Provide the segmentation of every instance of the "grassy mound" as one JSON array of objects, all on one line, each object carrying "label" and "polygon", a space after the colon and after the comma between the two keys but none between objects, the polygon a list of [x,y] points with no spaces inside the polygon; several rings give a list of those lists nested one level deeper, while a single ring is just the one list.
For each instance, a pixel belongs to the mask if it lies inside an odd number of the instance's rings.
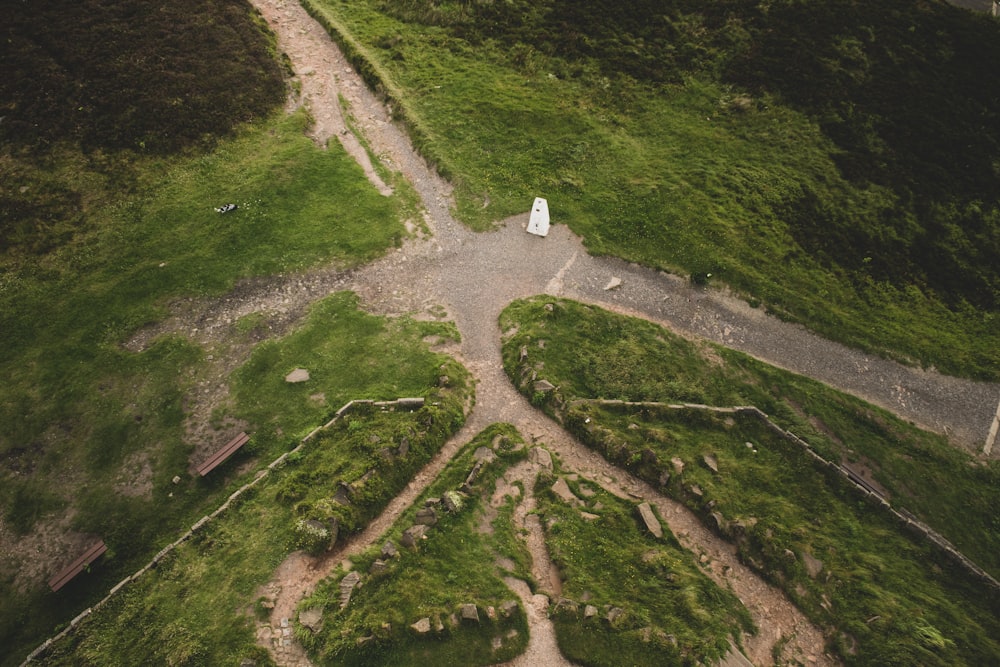
[{"label": "grassy mound", "polygon": [[[634,504],[622,500],[600,488],[598,484],[573,474],[561,474],[557,467],[554,475],[539,475],[536,484],[536,498],[549,552],[563,582],[563,598],[552,602],[551,611],[560,649],[569,660],[589,666],[711,664],[718,661],[729,651],[729,637],[739,643],[741,631],[754,632],[751,617],[736,596],[716,585],[699,567],[691,553],[683,549],[666,526],[662,539],[651,536],[642,523]],[[551,488],[558,477],[585,505],[575,508],[555,495]]]},{"label": "grassy mound", "polygon": [[[659,409],[576,401],[595,398],[671,403],[701,403],[718,406],[756,405],[781,427],[794,432],[828,460],[853,466],[884,491],[894,507],[908,509],[945,535],[968,556],[996,575],[995,512],[1000,465],[977,463],[940,440],[859,401],[713,345],[692,343],[650,324],[567,301],[537,298],[514,303],[502,315],[501,330],[517,330],[504,344],[505,369],[522,391],[559,419],[585,443],[689,506],[714,530],[737,545],[744,561],[774,581],[818,624],[828,629],[832,646],[848,664],[985,664],[997,660],[997,594],[979,583],[925,541],[914,538],[890,515],[867,501],[799,448],[752,418],[693,409]],[[546,393],[535,392],[532,369],[559,389]]]},{"label": "grassy mound", "polygon": [[[319,585],[315,593],[301,603],[299,610],[322,609],[322,628],[312,629],[299,624],[295,632],[319,664],[354,665],[488,665],[510,659],[523,652],[528,640],[526,615],[516,595],[503,583],[504,573],[524,577],[523,566],[514,574],[493,564],[500,557],[525,564],[527,557],[524,547],[514,537],[510,525],[513,503],[510,498],[493,519],[483,519],[497,480],[508,467],[524,457],[525,447],[518,433],[510,425],[493,425],[475,437],[448,465],[444,471],[374,547],[353,561],[353,570],[361,575],[361,585],[354,591],[347,606],[341,610],[339,585],[346,573],[342,571]],[[401,539],[403,532],[413,526],[417,511],[426,506],[434,509],[435,523],[427,527],[426,537],[408,548]],[[484,447],[494,454],[482,463],[473,484],[462,486],[471,470],[478,465],[473,456]],[[476,605],[478,620],[462,620],[460,612],[462,605]],[[386,539],[398,548],[395,556],[385,556],[380,552]],[[428,619],[426,632],[421,634],[410,627],[422,619]],[[443,501],[446,494],[451,494],[449,511]],[[491,529],[481,529],[484,520],[491,524]]]}]

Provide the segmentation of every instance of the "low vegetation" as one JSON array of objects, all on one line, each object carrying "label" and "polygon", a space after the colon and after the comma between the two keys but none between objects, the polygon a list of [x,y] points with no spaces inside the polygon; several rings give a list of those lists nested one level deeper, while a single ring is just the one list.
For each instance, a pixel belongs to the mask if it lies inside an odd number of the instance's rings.
[{"label": "low vegetation", "polygon": [[406,2],[307,0],[306,5],[337,37],[372,84],[389,94],[423,150],[455,184],[459,216],[479,228],[525,209],[535,195],[547,196],[554,218],[583,236],[588,248],[707,281],[721,281],[767,309],[847,344],[964,376],[1000,378],[1000,341],[995,323],[1000,301],[1000,203],[998,82],[981,78],[981,63],[1000,59],[997,21],[941,3],[914,3],[904,0],[810,2],[692,2],[685,0],[580,3],[563,1],[484,3],[420,0]]},{"label": "low vegetation", "polygon": [[[666,526],[662,539],[648,533],[633,503],[624,501],[601,489],[595,482],[564,473],[567,487],[586,504],[577,509],[556,496],[552,490],[554,475],[538,475],[535,494],[548,550],[562,580],[562,599],[552,601],[551,612],[561,653],[574,663],[589,666],[715,664],[730,650],[729,640],[739,643],[742,632],[755,632],[750,615],[736,596],[718,586],[697,566],[693,554],[682,548]],[[593,607],[593,616],[587,616],[587,606]]]},{"label": "low vegetation", "polygon": [[[245,420],[252,439],[243,452],[205,479],[193,479],[187,474],[189,448],[181,444],[181,412],[177,410],[172,456],[143,440],[128,440],[129,445],[148,459],[153,470],[148,489],[142,495],[129,495],[121,489],[124,464],[114,460],[105,462],[105,468],[89,470],[89,486],[68,497],[73,488],[44,491],[60,503],[57,509],[71,507],[76,515],[66,529],[99,536],[112,548],[87,576],[82,576],[55,595],[42,590],[43,583],[17,577],[25,563],[12,561],[4,587],[6,601],[2,611],[4,645],[26,652],[42,641],[52,628],[100,598],[116,581],[136,570],[164,544],[216,505],[259,466],[291,448],[313,428],[328,421],[336,409],[352,398],[395,399],[397,395],[427,397],[428,406],[404,423],[398,416],[385,429],[406,431],[411,451],[404,466],[397,460],[377,485],[366,486],[365,503],[357,503],[351,521],[345,516],[341,524],[346,532],[360,526],[405,484],[414,467],[422,464],[461,423],[471,398],[467,371],[449,357],[430,352],[421,341],[427,331],[442,331],[442,325],[401,320],[388,322],[357,310],[354,296],[341,293],[317,304],[304,326],[283,339],[266,343],[233,377],[231,414]],[[313,467],[284,483],[286,502],[301,501],[296,490],[327,479],[336,468],[345,482],[365,474],[369,460],[350,455],[344,442],[376,437],[389,442],[385,434],[375,430],[388,417],[376,415],[362,417],[352,416],[332,430],[350,432],[328,451],[312,455]],[[282,379],[292,366],[273,365],[277,360],[290,358],[307,363],[316,378],[291,386]],[[373,366],[370,356],[352,354],[368,348],[405,352],[403,356],[381,355],[396,362]],[[48,514],[37,517],[43,527],[56,518]],[[329,400],[317,400],[316,393],[325,393]],[[180,484],[170,481],[175,474],[181,477]],[[339,344],[349,338],[353,346]]]},{"label": "low vegetation", "polygon": [[43,151],[55,145],[77,142],[89,153],[127,149],[140,152],[169,153],[194,144],[209,143],[233,130],[233,125],[267,116],[286,94],[274,43],[246,0],[185,0],[155,7],[137,0],[110,3],[93,0],[75,2],[41,3],[5,3],[0,12],[4,38],[0,42],[0,58],[5,74],[0,79],[0,145]]},{"label": "low vegetation", "polygon": [[[361,585],[355,589],[346,608],[342,609],[339,585],[347,573],[342,570],[318,586],[315,593],[301,602],[300,611],[322,608],[322,627],[315,630],[298,624],[296,634],[320,665],[452,665],[458,667],[493,664],[511,659],[525,650],[528,638],[527,620],[517,595],[505,585],[502,576],[527,577],[528,556],[523,545],[509,530],[513,501],[510,497],[491,519],[487,513],[497,480],[510,465],[524,458],[524,443],[515,429],[508,425],[493,425],[468,442],[440,475],[382,538],[364,554],[352,559],[352,569],[361,575]],[[401,535],[415,523],[417,511],[427,507],[434,509],[434,523],[426,528],[426,539],[418,539],[415,546],[406,546]],[[476,605],[478,621],[461,619],[461,606]],[[394,556],[385,556],[382,552],[386,539],[398,549]],[[462,485],[480,460],[477,477],[467,488]],[[411,627],[421,619],[429,619],[423,635]],[[498,558],[514,564],[514,572],[497,565]],[[487,460],[481,457],[486,449],[493,454]]]},{"label": "low vegetation", "polygon": [[[387,504],[443,444],[463,418],[461,391],[430,391],[427,406],[415,412],[353,412],[319,434],[265,480],[237,500],[228,511],[194,534],[142,577],[130,584],[63,641],[56,643],[39,663],[48,665],[231,664],[246,658],[269,662],[265,648],[257,646],[254,619],[262,607],[257,593],[289,553],[303,546],[297,527],[303,518],[315,516],[315,507],[308,501],[315,497],[332,498],[341,483],[353,489],[351,508],[360,519],[357,523],[340,522],[339,540],[345,539]],[[407,451],[387,457],[378,453],[375,443],[398,445],[405,438],[408,443]],[[322,553],[339,535],[329,535],[316,553]]]},{"label": "low vegetation", "polygon": [[[892,505],[920,516],[996,577],[995,507],[1000,470],[995,463],[978,462],[939,439],[862,402],[717,346],[689,342],[651,324],[568,301],[542,297],[513,303],[502,315],[501,329],[516,332],[504,344],[505,369],[522,391],[558,419],[585,443],[687,505],[722,536],[736,543],[742,560],[777,584],[818,624],[828,630],[831,646],[847,664],[987,664],[1000,657],[997,592],[974,579],[933,546],[904,532],[899,522],[814,461],[798,446],[780,437],[755,418],[693,409],[662,409],[606,405],[583,399],[700,403],[717,406],[756,405],[784,429],[793,431],[828,460],[858,466],[872,483],[883,487]],[[535,377],[558,387],[545,393],[535,390]]]}]

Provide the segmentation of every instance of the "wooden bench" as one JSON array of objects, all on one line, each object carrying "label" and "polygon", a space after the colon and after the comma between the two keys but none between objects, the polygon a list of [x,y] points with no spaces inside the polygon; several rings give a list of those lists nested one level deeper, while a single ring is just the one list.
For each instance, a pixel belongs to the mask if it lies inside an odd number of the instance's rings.
[{"label": "wooden bench", "polygon": [[107,551],[107,547],[104,542],[100,540],[89,548],[78,558],[71,564],[57,575],[50,579],[48,584],[52,591],[56,592],[71,580],[91,563]]},{"label": "wooden bench", "polygon": [[213,470],[249,441],[250,437],[247,433],[243,432],[231,440],[200,465],[196,469],[199,475],[203,477]]}]

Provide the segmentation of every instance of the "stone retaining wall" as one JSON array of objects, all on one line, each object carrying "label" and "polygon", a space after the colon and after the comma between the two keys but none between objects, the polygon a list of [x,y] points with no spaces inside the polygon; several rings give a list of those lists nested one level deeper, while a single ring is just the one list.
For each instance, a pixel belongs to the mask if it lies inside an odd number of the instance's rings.
[{"label": "stone retaining wall", "polygon": [[759,420],[778,436],[797,445],[811,457],[816,464],[827,468],[836,473],[867,500],[888,512],[907,530],[926,540],[941,550],[972,575],[1000,592],[1000,582],[964,555],[945,538],[907,511],[893,508],[886,498],[871,486],[856,478],[855,474],[844,467],[819,455],[807,442],[773,422],[766,413],[754,406],[717,407],[700,404],[670,404],[655,402],[635,402],[600,399],[575,399],[572,404],[593,404],[611,407],[675,410],[699,410],[721,414],[732,414],[747,415]]},{"label": "stone retaining wall", "polygon": [[338,410],[330,421],[307,434],[294,449],[284,453],[273,461],[265,468],[258,471],[252,481],[244,485],[230,495],[225,502],[209,515],[202,517],[186,532],[175,541],[162,549],[143,567],[132,575],[126,577],[110,589],[108,594],[96,604],[82,612],[70,622],[66,628],[56,635],[48,639],[29,654],[20,667],[24,667],[43,654],[54,644],[79,627],[80,623],[107,603],[129,583],[138,579],[147,572],[155,567],[177,547],[186,541],[231,507],[232,503],[263,480],[274,470],[282,466],[290,455],[299,453],[307,442],[324,429],[328,428],[345,415],[354,411],[373,412],[371,411],[417,410],[424,406],[423,397],[398,398],[392,401],[354,400],[348,402]]}]

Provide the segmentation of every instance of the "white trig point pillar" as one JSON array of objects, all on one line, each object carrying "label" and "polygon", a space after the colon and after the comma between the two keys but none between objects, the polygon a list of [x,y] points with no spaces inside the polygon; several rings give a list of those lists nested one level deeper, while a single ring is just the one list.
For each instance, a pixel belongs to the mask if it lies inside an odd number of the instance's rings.
[{"label": "white trig point pillar", "polygon": [[538,196],[534,201],[526,232],[544,237],[548,234],[550,222],[547,200]]}]

